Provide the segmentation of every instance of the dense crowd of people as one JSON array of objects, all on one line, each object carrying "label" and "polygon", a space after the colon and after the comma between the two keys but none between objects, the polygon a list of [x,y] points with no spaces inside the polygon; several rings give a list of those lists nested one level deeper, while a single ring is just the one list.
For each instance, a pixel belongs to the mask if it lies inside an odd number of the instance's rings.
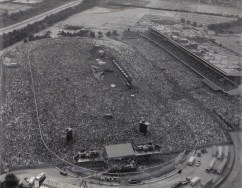
[{"label": "dense crowd of people", "polygon": [[[76,38],[63,38],[61,39],[51,39],[31,42],[19,47],[7,55],[11,59],[19,64],[19,68],[4,68],[4,83],[5,101],[3,117],[4,121],[5,148],[4,161],[11,166],[37,164],[56,161],[53,156],[49,154],[41,142],[35,108],[33,92],[31,87],[34,85],[40,124],[44,140],[51,150],[64,159],[72,161],[72,157],[82,149],[102,149],[104,145],[124,143],[131,142],[134,146],[150,142],[161,146],[161,151],[168,152],[180,151],[186,148],[193,148],[195,144],[203,145],[230,141],[216,120],[212,119],[210,114],[190,98],[189,91],[183,91],[174,75],[167,70],[162,70],[163,66],[169,68],[167,62],[175,60],[165,54],[162,62],[156,64],[156,58],[153,62],[146,58],[147,53],[153,53],[153,50],[141,53],[129,45],[117,41]],[[105,47],[106,54],[116,60],[132,78],[133,89],[125,89],[117,87],[113,88],[102,80],[97,79],[93,76],[91,65],[97,63],[90,53],[96,44]],[[149,121],[151,125],[146,136],[137,133],[136,129],[141,119]],[[73,140],[67,144],[64,131],[68,127],[73,129]],[[34,83],[32,83],[28,61],[28,48],[31,66],[33,73]],[[158,57],[164,54],[157,51],[153,55]],[[112,114],[112,119],[105,118],[104,114]],[[185,78],[187,69],[182,73]],[[177,65],[178,69],[184,69]],[[182,82],[191,82],[186,80]]]}]

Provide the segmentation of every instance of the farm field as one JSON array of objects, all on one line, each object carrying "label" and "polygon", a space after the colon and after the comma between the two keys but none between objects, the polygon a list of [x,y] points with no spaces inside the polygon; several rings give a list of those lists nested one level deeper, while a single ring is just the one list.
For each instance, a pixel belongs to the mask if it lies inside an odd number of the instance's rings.
[{"label": "farm field", "polygon": [[[6,152],[3,157],[4,162],[14,166],[56,162],[54,158],[46,151],[40,139],[32,87],[35,87],[36,99],[39,115],[40,124],[46,144],[58,155],[70,161],[75,154],[82,149],[101,148],[105,145],[131,142],[134,145],[150,142],[161,145],[161,151],[170,152],[178,151],[193,147],[196,142],[200,146],[218,143],[226,143],[230,141],[223,129],[227,126],[216,114],[218,114],[226,120],[234,119],[239,111],[237,98],[214,93],[202,84],[198,76],[192,72],[168,54],[143,39],[137,40],[126,40],[124,43],[112,40],[102,40],[83,38],[61,38],[57,39],[46,39],[25,44],[10,51],[6,57],[13,63],[19,63],[17,68],[4,67],[4,85],[3,89],[5,98],[3,113],[5,143],[4,147]],[[95,58],[100,58],[96,53],[94,45],[99,45],[106,53],[108,58],[116,60],[132,79],[133,88],[128,90],[118,71],[108,59],[103,59],[105,64],[98,64]],[[136,128],[141,118],[151,122],[151,129],[146,137],[136,133]],[[63,131],[67,127],[73,128],[74,134],[74,140],[70,144],[66,144]],[[110,112],[114,117],[108,120],[103,117]],[[33,72],[34,86],[31,81],[30,66]],[[110,87],[113,83],[117,87]]]}]

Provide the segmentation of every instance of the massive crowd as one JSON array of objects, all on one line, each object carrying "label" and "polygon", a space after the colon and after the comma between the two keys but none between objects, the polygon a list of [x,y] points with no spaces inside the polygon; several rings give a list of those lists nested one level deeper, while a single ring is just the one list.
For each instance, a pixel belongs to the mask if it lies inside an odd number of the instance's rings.
[{"label": "massive crowd", "polygon": [[[169,70],[168,62],[173,59],[169,56],[165,55],[162,62],[150,61],[136,49],[124,43],[110,40],[101,40],[77,38],[66,38],[62,39],[52,39],[30,42],[10,52],[9,58],[20,63],[18,68],[4,68],[4,82],[5,102],[3,115],[4,119],[5,148],[4,161],[11,166],[38,164],[45,162],[57,162],[47,151],[41,143],[36,115],[29,68],[28,63],[28,49],[30,49],[29,58],[32,66],[35,91],[40,123],[44,139],[49,148],[61,157],[72,162],[72,157],[82,149],[102,149],[104,145],[124,143],[131,142],[134,146],[151,142],[161,145],[161,151],[167,152],[178,151],[188,148],[192,148],[197,143],[203,145],[230,141],[216,120],[201,106],[197,105],[196,100],[190,98],[189,91],[182,89],[175,77]],[[93,76],[91,64],[97,63],[89,53],[95,45],[105,46],[106,53],[120,64],[132,78],[133,89],[129,90],[117,87],[113,88]],[[144,136],[139,134],[135,131],[141,119],[149,121],[151,125],[148,134]],[[68,127],[73,129],[73,141],[66,143],[64,130]],[[112,114],[112,119],[105,118],[105,114]],[[182,74],[186,76],[187,69]],[[158,56],[164,53],[153,54]],[[165,65],[167,70],[162,70]]]}]

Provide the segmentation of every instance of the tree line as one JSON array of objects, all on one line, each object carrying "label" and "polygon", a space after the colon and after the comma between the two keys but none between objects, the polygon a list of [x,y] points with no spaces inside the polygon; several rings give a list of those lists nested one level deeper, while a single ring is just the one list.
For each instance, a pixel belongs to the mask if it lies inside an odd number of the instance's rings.
[{"label": "tree line", "polygon": [[[4,26],[10,25],[24,20],[30,18],[34,16],[52,9],[58,6],[65,4],[68,0],[43,0],[42,2],[32,5],[33,6],[29,9],[25,10],[21,10],[17,12],[9,13],[9,12],[7,9],[1,16],[1,24]],[[71,2],[70,0],[68,1]]]},{"label": "tree line", "polygon": [[0,37],[0,48],[2,49],[12,45],[18,42],[27,38],[35,33],[36,33],[51,26],[56,23],[72,15],[80,12],[81,11],[91,8],[96,5],[96,3],[100,1],[98,0],[85,0],[81,3],[83,4],[76,5],[78,6],[68,8],[57,13],[55,13],[47,17],[40,21],[38,21],[32,24],[29,24],[23,28],[18,30],[13,30],[13,31],[6,34],[5,33],[1,36]]},{"label": "tree line", "polygon": [[225,29],[230,27],[237,26],[242,26],[242,17],[240,17],[236,20],[230,21],[221,23],[213,24],[208,25],[208,29],[215,30],[224,29],[225,27]]}]

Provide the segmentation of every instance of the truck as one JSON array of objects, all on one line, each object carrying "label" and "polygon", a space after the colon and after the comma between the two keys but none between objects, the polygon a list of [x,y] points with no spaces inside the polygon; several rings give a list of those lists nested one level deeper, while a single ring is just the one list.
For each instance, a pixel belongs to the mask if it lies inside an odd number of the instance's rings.
[{"label": "truck", "polygon": [[217,173],[217,169],[218,170],[221,163],[218,161],[217,161],[213,167],[211,171],[213,173]]},{"label": "truck", "polygon": [[213,169],[213,168],[215,164],[217,159],[215,158],[213,158],[210,163],[207,169],[205,170],[209,172]]},{"label": "truck", "polygon": [[41,173],[37,175],[35,179],[37,179],[35,180],[41,182],[44,181],[46,178],[46,176],[44,172],[41,172]]},{"label": "truck", "polygon": [[196,160],[194,156],[192,156],[192,158],[191,156],[187,162],[188,165],[192,166],[194,164],[195,160]]},{"label": "truck", "polygon": [[223,171],[227,164],[227,159],[224,159],[218,168],[217,171],[218,174],[222,174]]},{"label": "truck", "polygon": [[197,157],[201,157],[201,150],[197,150]]},{"label": "truck", "polygon": [[206,187],[210,186],[210,184],[212,184],[214,178],[212,177],[211,177],[205,181],[201,183],[200,187],[203,188],[208,188]]},{"label": "truck", "polygon": [[217,157],[218,159],[222,159],[223,155],[223,147],[222,146],[218,146],[218,153]]},{"label": "truck", "polygon": [[217,155],[217,148],[218,147],[214,146],[212,148],[212,157],[216,157]]},{"label": "truck", "polygon": [[195,177],[191,179],[190,184],[192,186],[196,185],[199,181],[201,181],[200,177],[196,176]]},{"label": "truck", "polygon": [[227,159],[229,155],[229,146],[224,146],[224,158]]}]

